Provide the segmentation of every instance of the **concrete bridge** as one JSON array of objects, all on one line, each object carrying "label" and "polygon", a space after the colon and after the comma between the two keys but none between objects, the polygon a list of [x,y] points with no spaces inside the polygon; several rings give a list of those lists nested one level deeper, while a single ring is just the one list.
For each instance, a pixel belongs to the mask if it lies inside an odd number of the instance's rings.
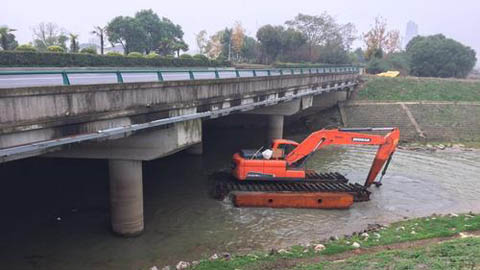
[{"label": "concrete bridge", "polygon": [[220,78],[217,71],[212,71],[214,79],[195,80],[191,72],[188,80],[123,83],[49,86],[0,89],[0,163],[40,155],[48,157],[109,159],[111,218],[113,231],[121,235],[136,235],[143,231],[142,161],[157,159],[184,150],[194,154],[202,154],[202,120],[219,118],[231,114],[249,114],[268,118],[268,139],[283,137],[284,117],[293,115],[303,110],[313,107],[323,109],[336,105],[338,101],[347,99],[351,90],[357,85],[359,70],[354,67],[343,67],[329,71],[314,69],[286,72],[282,70],[252,71],[253,76],[241,77],[239,71],[234,78]]}]

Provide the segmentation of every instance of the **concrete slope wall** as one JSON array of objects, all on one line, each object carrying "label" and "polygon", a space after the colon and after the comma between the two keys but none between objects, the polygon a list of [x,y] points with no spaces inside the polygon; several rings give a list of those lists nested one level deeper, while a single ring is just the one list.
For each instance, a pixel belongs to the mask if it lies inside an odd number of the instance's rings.
[{"label": "concrete slope wall", "polygon": [[340,105],[343,112],[343,120],[346,127],[372,127],[395,126],[400,128],[402,141],[412,141],[416,140],[435,141],[448,141],[463,140],[472,141],[480,139],[480,103],[425,102],[407,102],[403,103],[395,102],[351,102]]}]

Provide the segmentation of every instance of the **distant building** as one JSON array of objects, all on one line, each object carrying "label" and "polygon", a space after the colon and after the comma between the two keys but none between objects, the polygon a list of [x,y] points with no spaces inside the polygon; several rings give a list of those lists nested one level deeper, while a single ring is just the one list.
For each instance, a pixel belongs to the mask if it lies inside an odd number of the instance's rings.
[{"label": "distant building", "polygon": [[418,35],[418,26],[415,22],[411,21],[408,21],[406,28],[406,31],[404,39],[404,45],[403,43],[404,49],[410,41],[412,39],[416,36]]}]

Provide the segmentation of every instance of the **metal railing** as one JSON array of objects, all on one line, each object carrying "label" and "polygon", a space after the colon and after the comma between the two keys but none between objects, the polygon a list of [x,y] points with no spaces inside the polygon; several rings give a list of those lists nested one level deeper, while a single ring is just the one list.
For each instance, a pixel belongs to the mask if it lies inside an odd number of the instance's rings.
[{"label": "metal railing", "polygon": [[[358,66],[325,66],[327,67],[309,68],[290,68],[268,69],[209,69],[203,70],[199,69],[187,70],[157,70],[153,69],[137,70],[46,70],[24,71],[0,71],[0,88],[11,87],[15,87],[20,84],[14,82],[19,80],[22,87],[22,80],[31,79],[37,79],[37,83],[42,85],[41,81],[50,85],[69,85],[82,84],[78,78],[78,74],[90,75],[91,76],[81,78],[89,84],[104,83],[125,83],[127,78],[132,82],[141,82],[187,80],[217,79],[232,78],[261,77],[307,74],[350,74],[359,72]],[[143,74],[143,76],[137,76],[137,80],[142,77],[147,80],[134,81],[136,80],[128,77],[137,74]],[[111,77],[109,78],[98,76],[98,74],[107,75]],[[48,80],[51,82],[55,80],[58,82],[48,84]],[[50,76],[48,75],[54,75],[58,76],[57,78]],[[98,82],[99,79],[103,79],[103,82]],[[72,84],[72,80],[77,81]],[[108,82],[104,82],[106,78]]]}]

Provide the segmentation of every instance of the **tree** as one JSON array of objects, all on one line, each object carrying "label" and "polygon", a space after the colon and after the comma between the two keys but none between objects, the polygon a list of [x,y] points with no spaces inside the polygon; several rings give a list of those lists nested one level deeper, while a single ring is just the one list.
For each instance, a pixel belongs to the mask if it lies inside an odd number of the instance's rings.
[{"label": "tree", "polygon": [[321,15],[315,16],[303,14],[299,14],[292,20],[290,20],[285,23],[289,28],[299,31],[306,39],[309,49],[310,60],[314,61],[316,57],[314,54],[315,47],[324,46],[330,47],[335,46],[341,47],[342,50],[349,50],[353,41],[356,39],[356,30],[353,24],[349,23],[344,25],[339,24],[332,16],[324,12]]},{"label": "tree", "polygon": [[410,66],[412,75],[424,77],[448,77],[465,78],[472,70],[475,65],[477,60],[475,51],[459,42],[449,38],[447,38],[443,35],[439,34],[438,35],[428,36],[417,36],[410,41],[407,46],[407,54],[409,55],[411,63]]},{"label": "tree", "polygon": [[349,53],[350,62],[354,64],[363,64],[366,62],[365,58],[365,54],[363,50],[359,47],[354,51]]},{"label": "tree", "polygon": [[238,61],[240,57],[240,54],[244,44],[245,33],[245,29],[244,29],[239,21],[236,21],[234,25],[231,36],[232,49],[235,54],[235,57]]},{"label": "tree", "polygon": [[261,45],[263,58],[264,58],[264,63],[268,64],[274,61],[277,57],[281,51],[283,43],[282,36],[284,29],[282,26],[265,25],[258,29],[257,34],[257,38]]},{"label": "tree", "polygon": [[387,30],[387,20],[379,16],[375,18],[375,22],[371,29],[367,33],[363,35],[364,41],[367,48],[365,54],[366,59],[371,59],[379,50],[386,53],[387,55],[399,50],[401,48],[401,44],[400,35],[398,30]]},{"label": "tree", "polygon": [[34,37],[34,44],[37,49],[41,51],[47,51],[48,46],[60,46],[65,52],[66,48],[66,42],[68,38],[65,33],[66,31],[61,28],[55,24],[50,22],[46,23],[42,22],[33,29]]},{"label": "tree", "polygon": [[70,41],[70,52],[75,53],[77,53],[79,50],[79,44],[78,39],[79,35],[77,34],[70,33],[69,35]]},{"label": "tree", "polygon": [[176,52],[178,57],[180,55],[180,51],[188,51],[188,46],[183,39],[184,33],[180,25],[177,25],[167,18],[163,17],[160,24],[161,32],[161,36],[158,44],[156,50],[160,55],[170,55]]},{"label": "tree", "polygon": [[13,50],[18,46],[18,42],[16,41],[15,36],[12,32],[16,31],[17,30],[6,27],[0,27],[0,48],[4,50]]},{"label": "tree", "polygon": [[220,31],[211,36],[205,48],[205,51],[208,57],[212,58],[216,58],[219,57],[222,52],[222,46],[221,39],[223,36],[223,31]]},{"label": "tree", "polygon": [[228,59],[229,61],[231,60],[232,44],[232,35],[233,31],[232,29],[227,27],[222,33],[222,37],[221,37],[220,41],[222,45],[222,55]]},{"label": "tree", "polygon": [[208,45],[207,32],[206,30],[203,30],[196,34],[196,43],[200,54],[204,54],[206,53],[207,45]]},{"label": "tree", "polygon": [[100,40],[100,49],[102,56],[104,53],[104,42],[106,31],[106,27],[95,26],[93,31],[90,32],[90,33],[98,36]]},{"label": "tree", "polygon": [[179,56],[180,58],[180,51],[184,51],[185,52],[189,50],[188,44],[187,44],[182,40],[173,40],[175,41],[171,42],[171,49],[176,52],[178,58]]},{"label": "tree", "polygon": [[142,29],[142,33],[144,36],[145,50],[144,48],[146,54],[157,49],[160,42],[164,37],[168,35],[164,28],[169,26],[167,21],[161,21],[158,15],[154,13],[152,9],[142,10],[136,13],[134,18],[136,22]]},{"label": "tree", "polygon": [[145,50],[145,35],[143,29],[135,19],[130,17],[117,16],[108,23],[106,27],[106,31],[108,36],[108,40],[112,43],[112,45],[119,44],[123,47],[125,55],[128,55],[128,53],[133,51],[142,52]]},{"label": "tree", "polygon": [[242,58],[248,61],[254,62],[258,60],[259,54],[259,43],[253,38],[249,36],[245,36],[243,45],[241,51]]}]

